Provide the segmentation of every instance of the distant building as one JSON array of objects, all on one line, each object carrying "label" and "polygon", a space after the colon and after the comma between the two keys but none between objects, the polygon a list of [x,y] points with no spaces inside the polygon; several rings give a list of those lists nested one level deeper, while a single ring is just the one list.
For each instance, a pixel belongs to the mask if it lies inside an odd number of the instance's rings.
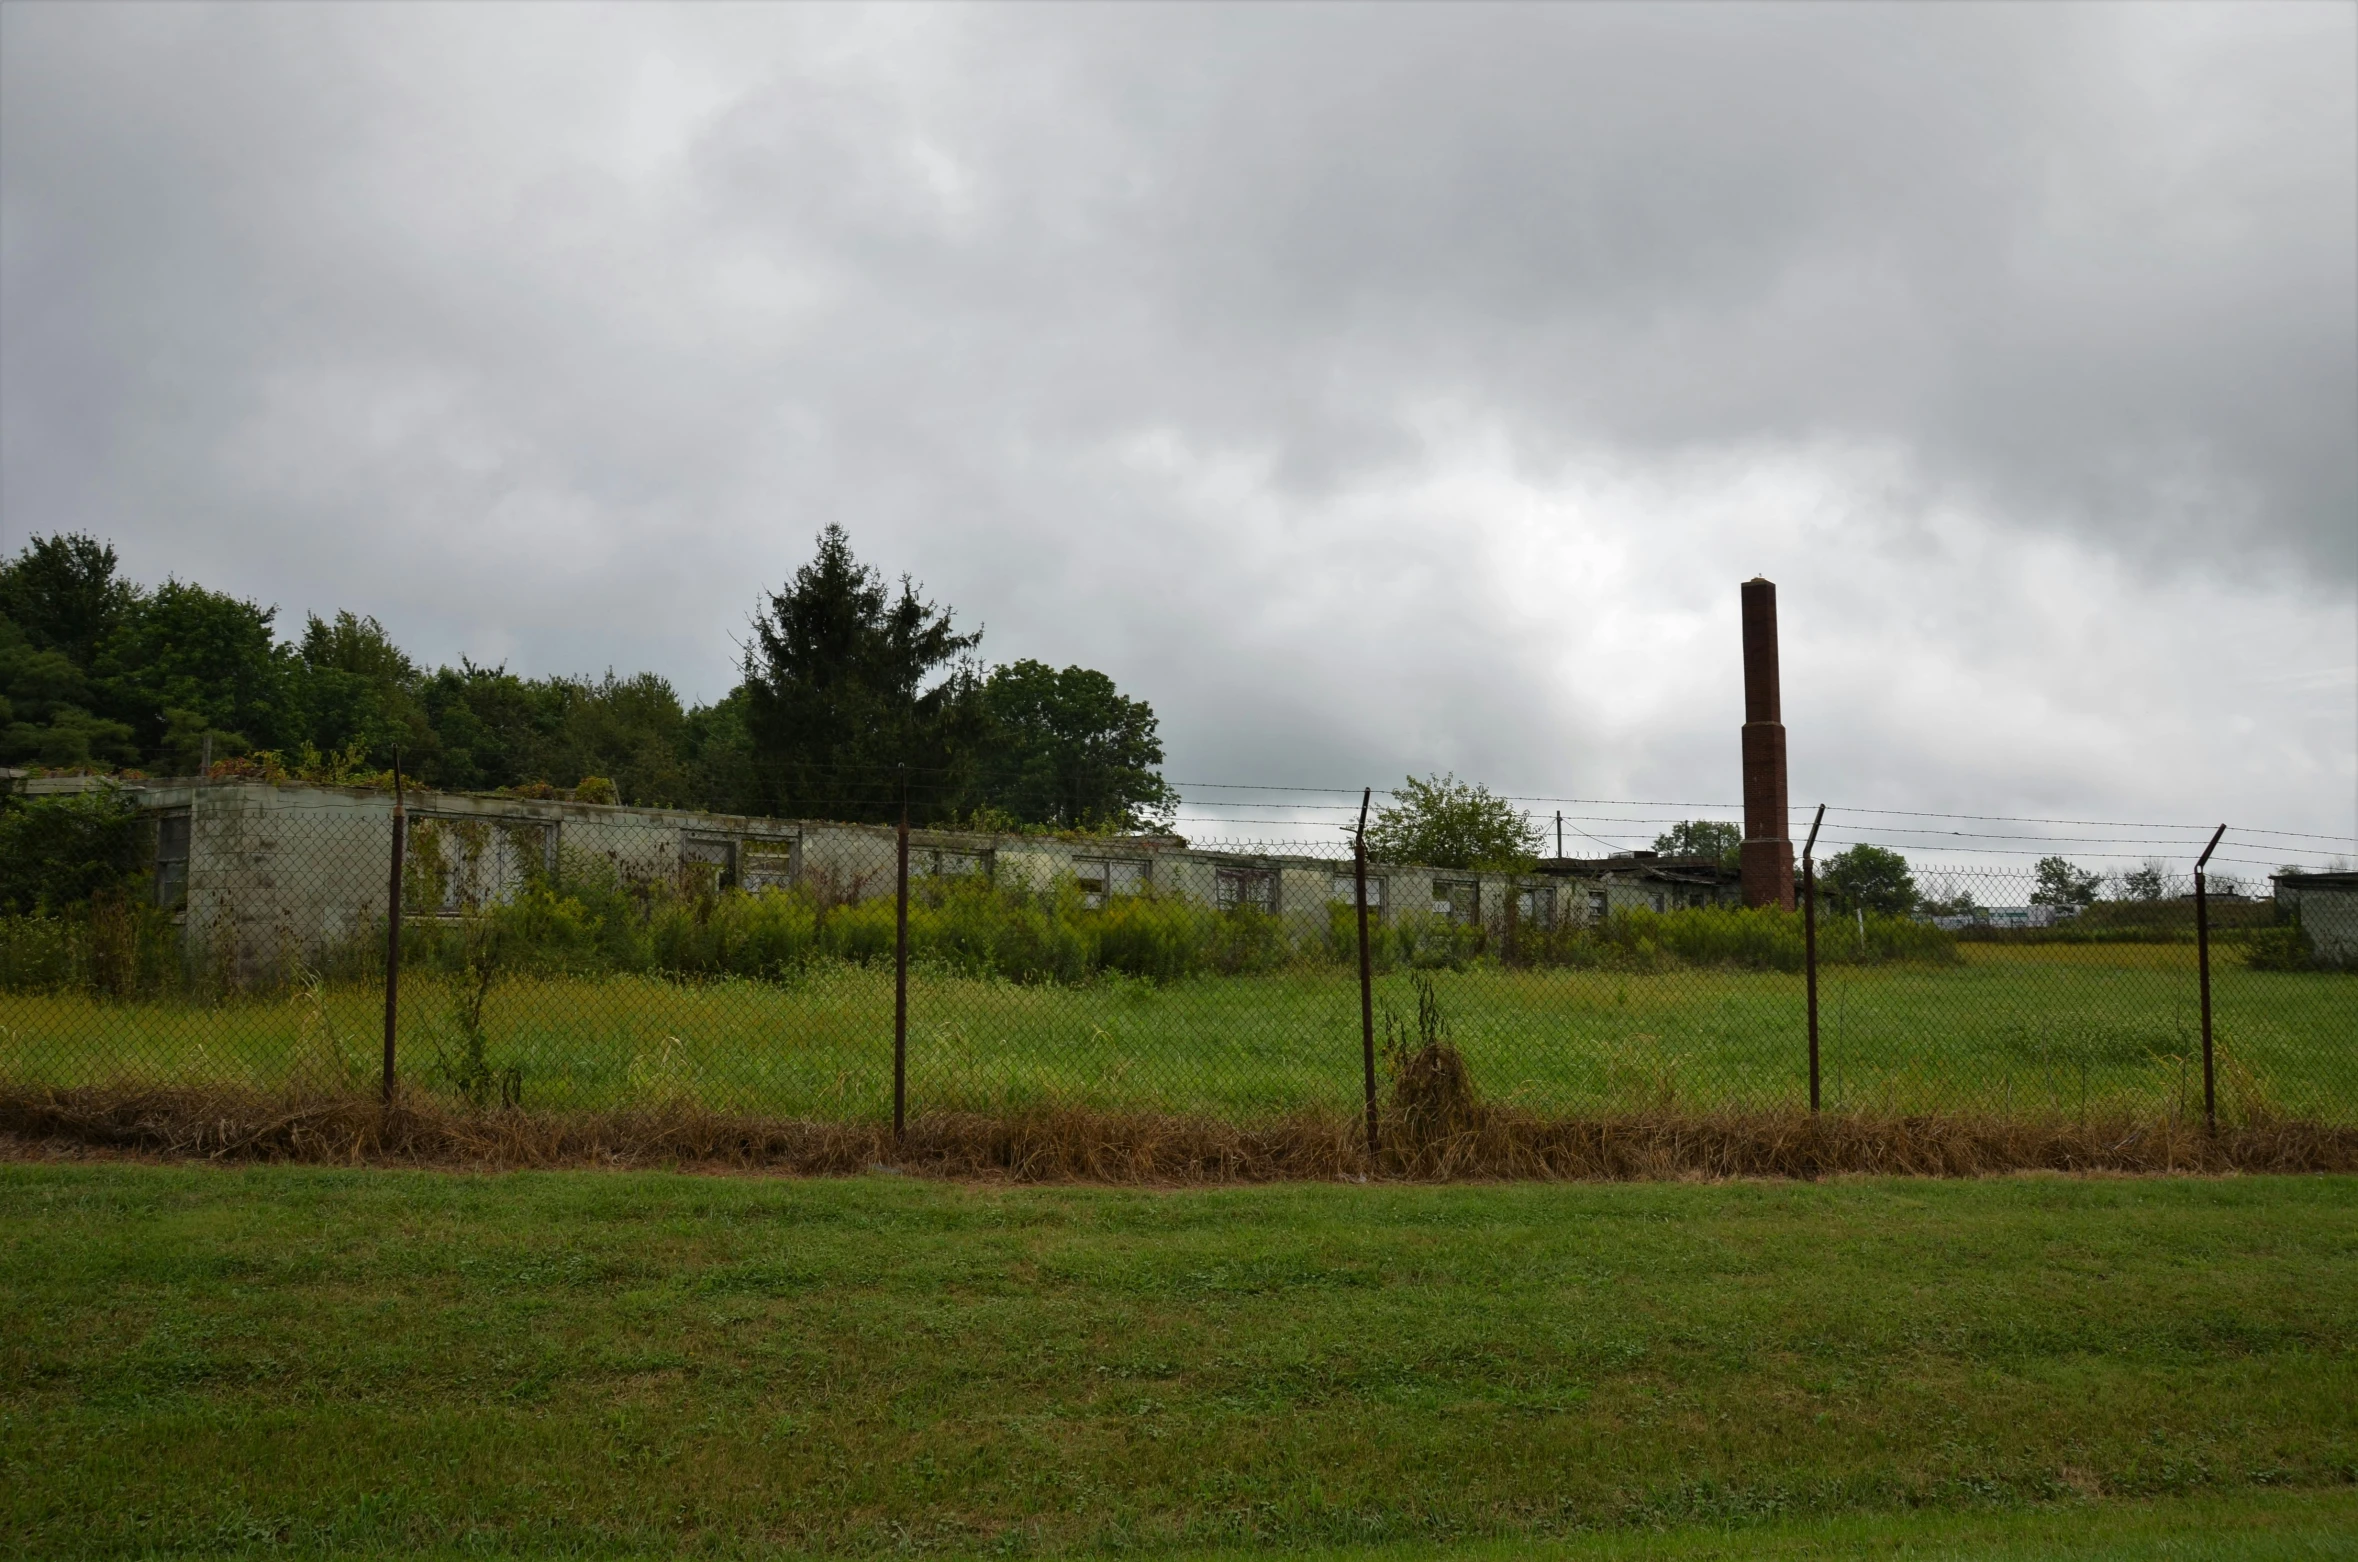
[{"label": "distant building", "polygon": [[1662,913],[1702,906],[1742,906],[1743,895],[1740,871],[1710,857],[1664,856],[1651,851],[1639,850],[1595,858],[1542,858],[1536,869],[1563,895],[1587,901],[1574,908],[1593,921],[1614,912],[1641,909]]},{"label": "distant building", "polygon": [[2289,871],[2272,876],[2276,906],[2281,920],[2297,922],[2304,929],[2320,964],[2358,967],[2358,872],[2311,872]]},{"label": "distant building", "polygon": [[2016,929],[2032,929],[2047,928],[2069,920],[2078,915],[2078,908],[2032,904],[2020,906],[1978,907],[1967,913],[1936,915],[1922,919],[1939,928],[1955,931],[1978,927]]}]

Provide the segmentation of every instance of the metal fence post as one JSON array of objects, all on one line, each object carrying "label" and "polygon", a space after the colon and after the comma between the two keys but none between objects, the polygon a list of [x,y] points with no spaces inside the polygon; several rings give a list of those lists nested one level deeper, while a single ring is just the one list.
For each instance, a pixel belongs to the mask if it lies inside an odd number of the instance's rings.
[{"label": "metal fence post", "polygon": [[2194,876],[2204,1094],[2207,1132],[2216,1133],[2216,1112],[2211,983],[2208,935],[2206,878],[2207,863],[2224,833],[2223,822],[2217,829],[2197,861]]},{"label": "metal fence post", "polygon": [[1815,1114],[1821,1107],[1820,1034],[1815,926],[1814,847],[1826,808],[1822,803],[1818,806],[1802,855],[1804,911],[1806,989],[1810,1110]]},{"label": "metal fence post", "polygon": [[398,981],[401,953],[401,944],[404,854],[406,822],[399,750],[395,751],[392,770],[393,786],[393,805],[388,898],[388,934],[386,955],[382,1074],[382,1100],[388,1108],[394,1100],[398,1009]]},{"label": "metal fence post", "polygon": [[1367,860],[1364,833],[1371,788],[1363,789],[1363,799],[1354,844],[1354,861],[1362,1030],[1367,1150],[1372,1165],[1379,1153],[1378,1109],[1372,1005],[1372,968],[1369,935],[1367,889]]},{"label": "metal fence post", "polygon": [[896,1144],[904,1138],[905,1129],[906,1085],[907,969],[909,872],[909,825],[905,778],[902,787],[902,803],[897,839],[893,1128]]}]

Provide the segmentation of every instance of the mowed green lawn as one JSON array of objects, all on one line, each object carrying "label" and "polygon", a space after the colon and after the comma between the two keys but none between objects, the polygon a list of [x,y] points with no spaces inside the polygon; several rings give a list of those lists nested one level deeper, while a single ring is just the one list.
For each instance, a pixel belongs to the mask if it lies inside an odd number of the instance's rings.
[{"label": "mowed green lawn", "polygon": [[1402,1547],[1564,1555],[2349,1556],[2358,1505],[2358,1180],[2325,1178],[1433,1187],[1310,1185],[1172,1193],[937,1184],[885,1175],[825,1182],[582,1172],[502,1175],[0,1163],[0,1548],[43,1555],[249,1550],[1053,1552],[1074,1549]]},{"label": "mowed green lawn", "polygon": [[[1837,1109],[2154,1114],[2200,1110],[2199,1010],[2190,946],[1967,946],[1958,966],[1827,967],[1821,986],[1824,1090]],[[1343,969],[1267,976],[1030,987],[919,971],[909,994],[912,1105],[985,1109],[1045,1100],[1255,1117],[1313,1107],[1350,1109],[1362,1087],[1357,977]],[[591,1108],[679,1093],[730,1108],[838,1118],[874,1118],[889,1102],[893,995],[889,970],[832,964],[788,985],[738,981],[687,984],[646,977],[506,980],[491,991],[484,1016],[490,1062],[523,1069],[526,1105]],[[1798,976],[1717,970],[1635,973],[1486,970],[1437,976],[1445,1012],[1483,1093],[1552,1113],[1647,1106],[1792,1105],[1807,1100],[1803,983]],[[213,1006],[0,995],[0,1080],[76,1084],[139,1077],[185,1082],[368,1084],[376,1076],[382,991],[351,986]],[[2331,1121],[2358,1120],[2358,977],[2256,972],[2223,956],[2215,980],[2223,1101],[2230,1116],[2263,1109]],[[415,1088],[445,1088],[436,1050],[455,1051],[452,983],[414,974],[404,978],[403,1075]],[[1381,977],[1378,1003],[1404,1018],[1416,1012],[1408,976]]]}]

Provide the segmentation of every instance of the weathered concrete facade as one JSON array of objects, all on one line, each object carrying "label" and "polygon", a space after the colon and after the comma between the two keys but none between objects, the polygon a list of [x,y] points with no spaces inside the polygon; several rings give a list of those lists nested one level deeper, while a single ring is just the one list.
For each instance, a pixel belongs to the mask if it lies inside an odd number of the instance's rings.
[{"label": "weathered concrete facade", "polygon": [[[766,890],[797,886],[837,903],[892,895],[896,877],[896,836],[891,827],[708,814],[683,810],[411,792],[403,896],[404,917],[438,919],[511,898],[538,876],[555,883],[592,873],[630,883]],[[152,824],[153,882],[159,902],[184,914],[191,945],[230,973],[275,970],[376,927],[388,904],[393,801],[386,791],[234,781],[130,782]],[[1349,857],[1190,847],[1175,836],[1060,838],[918,829],[910,835],[913,880],[979,875],[1003,887],[1046,891],[1069,881],[1091,906],[1128,893],[1170,896],[1225,910],[1253,909],[1318,929],[1355,897]],[[1372,863],[1367,882],[1375,918],[1444,918],[1503,934],[1512,926],[1579,926],[1618,912],[1739,903],[1737,874],[1716,864],[1637,853],[1605,858],[1544,860],[1528,875]],[[33,793],[81,789],[97,782],[32,781]]]},{"label": "weathered concrete facade", "polygon": [[2297,921],[2306,933],[2320,964],[2358,968],[2358,872],[2290,872],[2272,876],[2280,920]]}]

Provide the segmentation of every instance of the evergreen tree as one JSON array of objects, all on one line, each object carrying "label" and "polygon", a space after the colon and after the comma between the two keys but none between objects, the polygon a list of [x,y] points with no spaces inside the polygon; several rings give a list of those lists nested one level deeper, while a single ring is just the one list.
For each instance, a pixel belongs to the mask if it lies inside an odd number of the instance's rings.
[{"label": "evergreen tree", "polygon": [[982,636],[955,632],[951,612],[923,599],[905,574],[894,592],[878,571],[855,560],[843,529],[830,525],[818,535],[816,556],[756,614],[743,666],[746,722],[751,740],[754,796],[767,813],[853,820],[887,820],[897,815],[905,782],[915,815],[939,818],[954,806],[948,768],[964,725],[972,721],[974,673],[963,660]]},{"label": "evergreen tree", "polygon": [[132,727],[98,710],[100,693],[89,676],[97,654],[138,600],[135,588],[116,578],[116,551],[83,535],[34,536],[16,558],[0,564],[0,762],[33,763],[55,768],[114,768],[138,763],[141,756]]}]

